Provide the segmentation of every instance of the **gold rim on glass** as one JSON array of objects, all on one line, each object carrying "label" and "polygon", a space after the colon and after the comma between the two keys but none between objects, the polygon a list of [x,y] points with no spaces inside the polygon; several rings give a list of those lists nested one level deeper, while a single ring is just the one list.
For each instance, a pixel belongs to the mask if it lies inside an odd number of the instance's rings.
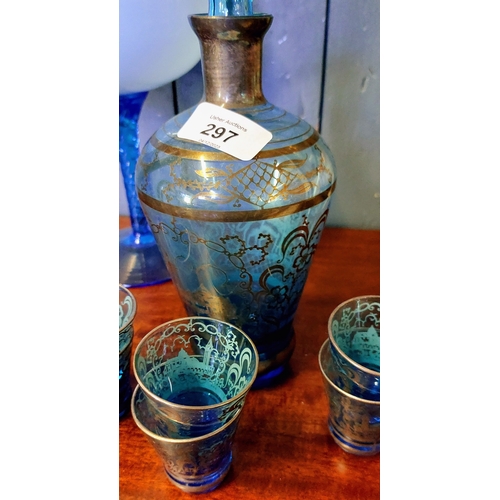
[{"label": "gold rim on glass", "polygon": [[[215,409],[232,404],[237,401],[249,391],[253,384],[257,376],[259,364],[259,356],[257,348],[249,336],[236,326],[227,322],[214,318],[199,316],[189,316],[168,321],[159,325],[154,328],[143,337],[137,346],[135,350],[132,362],[134,375],[139,385],[147,397],[159,404],[179,410],[191,410],[202,411]],[[159,397],[142,384],[141,378],[138,375],[136,368],[136,359],[142,346],[159,330],[183,321],[195,321],[199,320],[204,322],[208,321],[215,323],[223,324],[237,331],[246,339],[254,353],[255,357],[255,369],[252,378],[246,388],[231,398],[216,404],[203,406],[192,406],[175,403]]]},{"label": "gold rim on glass", "polygon": [[230,420],[211,432],[203,435],[191,438],[170,438],[156,434],[143,425],[137,416],[134,403],[138,394],[139,390],[143,390],[141,386],[137,385],[133,393],[131,401],[131,412],[134,420],[139,428],[148,436],[155,440],[173,444],[181,442],[184,443],[191,443],[207,439],[223,431],[233,424],[234,422],[239,416],[241,414],[242,408],[238,409],[235,415]]},{"label": "gold rim on glass", "polygon": [[[327,374],[323,366],[322,361],[322,354],[325,349],[330,349],[329,344],[330,340],[326,339],[322,345],[319,351],[318,360],[321,372],[326,381],[338,392],[344,396],[354,400],[362,403],[376,405],[380,406],[380,401],[369,400],[358,397],[351,394],[338,387],[330,378]],[[331,352],[329,352],[329,353],[331,357]]]},{"label": "gold rim on glass", "polygon": [[339,346],[335,340],[331,329],[331,325],[334,317],[339,310],[349,303],[358,300],[372,301],[376,302],[378,298],[378,303],[380,303],[380,295],[366,295],[364,296],[359,296],[351,298],[343,302],[336,307],[331,314],[328,321],[328,331],[329,339],[334,346],[337,352],[347,361],[365,373],[375,376],[380,377],[380,371],[373,370],[355,361],[348,356],[343,351]]},{"label": "gold rim on glass", "polygon": [[121,284],[119,284],[119,290],[122,290],[127,296],[131,298],[132,302],[132,312],[128,320],[119,330],[120,333],[130,326],[130,325],[133,321],[135,317],[137,309],[137,305],[136,300],[134,296],[126,287]]}]

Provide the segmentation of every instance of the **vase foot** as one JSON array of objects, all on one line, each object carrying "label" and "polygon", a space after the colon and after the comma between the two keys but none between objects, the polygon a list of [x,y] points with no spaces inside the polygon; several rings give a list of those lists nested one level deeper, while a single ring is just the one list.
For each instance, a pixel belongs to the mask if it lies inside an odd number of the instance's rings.
[{"label": "vase foot", "polygon": [[152,234],[141,235],[137,238],[130,228],[120,229],[119,244],[119,282],[126,287],[134,287],[147,286],[162,283],[171,279],[163,259]]}]

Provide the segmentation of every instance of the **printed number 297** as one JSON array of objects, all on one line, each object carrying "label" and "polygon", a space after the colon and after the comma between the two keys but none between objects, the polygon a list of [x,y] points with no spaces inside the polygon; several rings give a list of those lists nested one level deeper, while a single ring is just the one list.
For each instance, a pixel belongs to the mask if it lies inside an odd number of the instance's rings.
[{"label": "printed number 297", "polygon": [[[228,130],[224,127],[217,127],[217,124],[209,123],[206,129],[200,132],[202,134],[213,137],[213,138],[217,139],[221,138],[224,134],[231,134],[221,142],[225,142],[234,137],[240,135],[234,131]],[[209,133],[213,131],[212,135]]]}]

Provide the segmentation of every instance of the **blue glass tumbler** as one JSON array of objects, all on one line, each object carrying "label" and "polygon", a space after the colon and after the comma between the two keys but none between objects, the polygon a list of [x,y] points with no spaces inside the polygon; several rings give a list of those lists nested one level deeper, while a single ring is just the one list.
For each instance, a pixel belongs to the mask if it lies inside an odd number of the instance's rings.
[{"label": "blue glass tumbler", "polygon": [[155,449],[162,461],[164,469],[169,480],[182,491],[190,493],[204,493],[213,490],[219,486],[229,471],[233,457],[232,451],[235,434],[237,430],[242,410],[238,410],[232,417],[214,431],[191,438],[178,438],[177,434],[171,430],[176,428],[177,422],[170,420],[164,414],[160,423],[152,412],[146,395],[138,385],[134,392],[132,402],[132,415],[137,425],[145,435]]},{"label": "blue glass tumbler", "polygon": [[194,437],[214,430],[222,425],[242,408],[246,397],[257,376],[259,359],[257,349],[249,337],[235,326],[216,319],[204,317],[189,317],[172,320],[156,327],[142,338],[133,354],[133,369],[137,382],[148,398],[148,403],[170,419],[180,423],[176,431],[186,437]]},{"label": "blue glass tumbler", "polygon": [[130,401],[132,393],[130,376],[131,372],[130,366],[132,350],[132,343],[134,335],[134,330],[133,323],[136,312],[136,301],[134,295],[120,283],[119,288],[119,414],[120,418],[126,414],[130,407]]},{"label": "blue glass tumbler", "polygon": [[352,394],[365,399],[380,401],[380,295],[367,295],[352,298],[343,302],[336,307],[331,314],[328,323],[328,332],[333,361],[339,373],[343,375],[341,379],[336,382],[341,388]]},{"label": "blue glass tumbler", "polygon": [[380,401],[367,400],[356,396],[339,387],[338,381],[345,376],[338,371],[334,362],[328,339],[323,344],[319,353],[319,362],[329,409],[328,420],[328,429],[335,442],[346,452],[357,455],[373,455],[379,453],[380,449]]}]

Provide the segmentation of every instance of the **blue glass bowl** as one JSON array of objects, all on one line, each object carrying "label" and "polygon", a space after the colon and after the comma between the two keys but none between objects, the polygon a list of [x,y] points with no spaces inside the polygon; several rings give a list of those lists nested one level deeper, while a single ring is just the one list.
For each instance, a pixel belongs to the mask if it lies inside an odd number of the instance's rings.
[{"label": "blue glass bowl", "polygon": [[380,295],[369,295],[352,298],[338,305],[331,314],[328,323],[328,332],[333,362],[338,372],[341,376],[334,382],[342,389],[355,396],[376,401],[380,401]]},{"label": "blue glass bowl", "polygon": [[119,283],[119,416],[122,417],[127,413],[130,407],[130,399],[132,394],[132,390],[130,380],[130,365],[132,350],[132,344],[134,333],[133,323],[136,312],[136,301],[132,293]]},{"label": "blue glass bowl", "polygon": [[196,437],[191,438],[179,439],[177,431],[178,423],[169,419],[152,406],[141,387],[137,385],[132,398],[132,415],[137,425],[146,436],[162,460],[166,474],[170,481],[183,491],[190,493],[202,493],[214,490],[224,479],[232,463],[232,446],[241,415],[241,409],[215,431]]},{"label": "blue glass bowl", "polygon": [[319,352],[319,363],[329,407],[328,428],[335,442],[345,451],[357,455],[373,455],[379,453],[380,449],[380,402],[360,398],[349,393],[339,387],[336,382],[346,376],[337,370],[329,344],[328,338],[323,344]]},{"label": "blue glass bowl", "polygon": [[254,344],[245,333],[233,325],[216,319],[204,317],[187,317],[170,321],[158,326],[148,333],[139,343],[133,357],[133,369],[138,383],[153,406],[170,419],[184,425],[183,431],[187,437],[205,434],[219,427],[234,416],[243,406],[246,396],[256,378],[258,369],[258,353]]}]

